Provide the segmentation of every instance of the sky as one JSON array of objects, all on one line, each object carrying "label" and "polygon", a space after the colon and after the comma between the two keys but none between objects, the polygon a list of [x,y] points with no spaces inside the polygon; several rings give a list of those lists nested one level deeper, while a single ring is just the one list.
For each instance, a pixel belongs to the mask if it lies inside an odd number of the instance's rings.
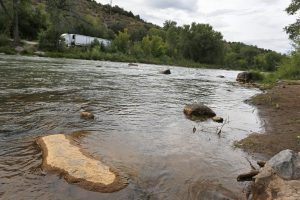
[{"label": "sky", "polygon": [[[165,20],[171,20],[176,21],[178,25],[189,24],[193,22],[202,23],[207,23],[213,26],[215,30],[220,31],[223,35],[225,40],[229,41],[242,42],[263,48],[270,49],[283,53],[289,53],[292,47],[287,35],[283,29],[287,25],[292,23],[296,20],[296,16],[290,16],[286,14],[285,9],[290,4],[291,0],[125,0],[113,0],[113,6],[116,5],[134,13],[146,21],[162,26]],[[103,4],[107,4],[111,0],[95,0]]]}]

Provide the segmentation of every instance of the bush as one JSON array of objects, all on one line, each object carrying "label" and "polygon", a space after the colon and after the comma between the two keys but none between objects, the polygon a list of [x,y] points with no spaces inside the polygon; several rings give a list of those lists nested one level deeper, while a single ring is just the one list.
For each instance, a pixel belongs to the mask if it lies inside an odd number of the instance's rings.
[{"label": "bush", "polygon": [[8,46],[10,43],[8,36],[4,34],[0,34],[0,46]]},{"label": "bush", "polygon": [[250,72],[251,74],[251,79],[255,82],[260,82],[264,80],[266,76],[261,72],[257,71],[252,71]]},{"label": "bush", "polygon": [[284,79],[299,80],[300,78],[300,52],[295,52],[290,58],[285,60],[283,63],[278,69],[275,74],[276,74],[277,79]]}]

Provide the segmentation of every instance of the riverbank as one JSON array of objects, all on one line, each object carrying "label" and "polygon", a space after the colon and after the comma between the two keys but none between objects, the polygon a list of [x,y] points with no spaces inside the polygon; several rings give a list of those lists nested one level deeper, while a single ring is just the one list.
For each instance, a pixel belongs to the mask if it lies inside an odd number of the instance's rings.
[{"label": "riverbank", "polygon": [[36,43],[29,43],[29,41],[23,41],[21,47],[17,48],[12,48],[12,46],[4,46],[0,47],[0,53],[11,55],[37,56],[41,57],[60,58],[74,59],[103,61],[118,62],[136,63],[151,64],[160,65],[179,66],[191,68],[196,68],[219,69],[226,69],[230,70],[230,67],[223,66],[219,65],[208,64],[195,62],[194,61],[181,58],[177,59],[172,58],[167,56],[157,57],[150,57],[130,55],[118,52],[106,52],[99,49],[79,47],[77,47],[61,50],[63,51],[44,51],[46,52],[39,51],[38,47]]},{"label": "riverbank", "polygon": [[241,148],[251,153],[260,155],[269,158],[285,149],[290,149],[299,152],[300,150],[300,102],[299,104],[300,96],[300,81],[280,81],[274,85],[274,87],[261,94],[254,97],[249,101],[258,108],[260,116],[264,124],[265,129],[264,134],[260,133],[251,134],[250,136],[238,142],[236,145]]}]

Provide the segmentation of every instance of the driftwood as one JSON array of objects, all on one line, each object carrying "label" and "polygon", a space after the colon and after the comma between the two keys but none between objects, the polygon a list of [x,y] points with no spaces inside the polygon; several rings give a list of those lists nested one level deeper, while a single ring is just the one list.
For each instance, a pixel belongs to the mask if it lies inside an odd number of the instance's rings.
[{"label": "driftwood", "polygon": [[266,162],[267,161],[257,161],[257,165],[262,168],[265,166]]},{"label": "driftwood", "polygon": [[243,174],[241,174],[237,177],[237,181],[240,182],[253,181],[254,179],[253,177],[257,175],[259,172],[259,170],[252,170],[251,172]]}]

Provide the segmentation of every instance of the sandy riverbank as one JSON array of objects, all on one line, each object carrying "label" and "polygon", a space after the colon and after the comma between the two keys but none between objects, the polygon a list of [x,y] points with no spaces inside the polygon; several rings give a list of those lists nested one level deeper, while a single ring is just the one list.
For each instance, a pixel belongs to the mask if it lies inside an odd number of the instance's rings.
[{"label": "sandy riverbank", "polygon": [[264,123],[265,133],[258,133],[252,134],[248,137],[238,142],[236,145],[251,153],[258,154],[263,156],[269,158],[281,151],[285,149],[290,149],[299,152],[300,150],[300,81],[283,81],[278,83],[271,89],[266,91],[266,92],[252,98],[250,102],[258,108],[260,116]]}]

